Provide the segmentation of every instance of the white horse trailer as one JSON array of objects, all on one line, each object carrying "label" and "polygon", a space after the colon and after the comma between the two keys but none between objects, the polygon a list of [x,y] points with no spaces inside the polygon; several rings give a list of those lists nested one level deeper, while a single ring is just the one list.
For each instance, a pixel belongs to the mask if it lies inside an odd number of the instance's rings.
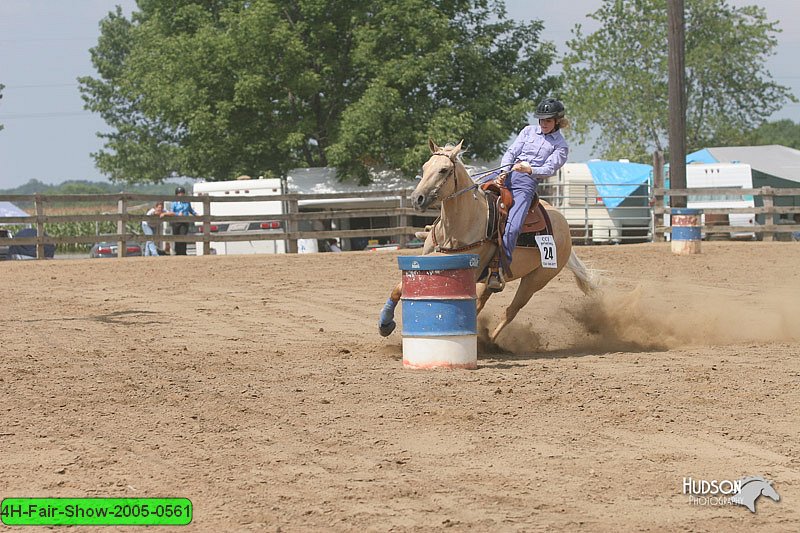
[{"label": "white horse trailer", "polygon": [[[245,197],[250,196],[265,197],[265,201],[233,202],[211,202],[211,216],[252,216],[252,220],[223,222],[212,222],[211,227],[212,235],[260,235],[272,233],[281,233],[285,223],[269,216],[283,214],[283,205],[281,201],[267,199],[266,197],[280,195],[282,191],[280,179],[250,179],[239,180],[196,183],[193,188],[193,195],[206,195],[214,197]],[[243,240],[226,242],[210,242],[212,254],[222,255],[245,254],[263,254],[286,253],[286,244],[284,240]],[[193,207],[199,216],[203,214],[203,202],[193,202]],[[202,255],[203,250],[202,242],[197,242],[197,255]],[[202,223],[196,228],[202,233]]]}]

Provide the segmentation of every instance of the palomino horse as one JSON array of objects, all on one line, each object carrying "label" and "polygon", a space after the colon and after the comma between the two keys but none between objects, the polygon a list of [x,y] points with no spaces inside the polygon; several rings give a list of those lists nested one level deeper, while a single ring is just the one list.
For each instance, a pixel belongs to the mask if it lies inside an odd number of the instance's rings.
[{"label": "palomino horse", "polygon": [[[474,253],[479,255],[479,266],[476,270],[476,280],[488,265],[497,250],[496,240],[486,239],[489,208],[483,190],[475,187],[459,156],[463,141],[454,147],[439,147],[431,140],[428,144],[433,155],[423,166],[422,179],[412,194],[412,203],[416,211],[423,211],[436,202],[441,203],[441,216],[426,238],[422,254],[439,253]],[[556,248],[557,268],[542,268],[538,248],[517,247],[514,251],[511,266],[513,277],[508,280],[520,279],[519,287],[503,318],[491,334],[491,341],[495,342],[499,334],[516,316],[520,309],[528,303],[534,293],[540,290],[566,266],[573,272],[578,286],[587,295],[597,287],[594,276],[577,257],[572,249],[569,226],[563,215],[550,205],[542,202],[549,214]],[[388,336],[395,329],[394,310],[402,295],[402,284],[397,284],[381,313],[379,328],[381,335]],[[477,313],[481,311],[492,293],[483,282],[477,286]]]}]

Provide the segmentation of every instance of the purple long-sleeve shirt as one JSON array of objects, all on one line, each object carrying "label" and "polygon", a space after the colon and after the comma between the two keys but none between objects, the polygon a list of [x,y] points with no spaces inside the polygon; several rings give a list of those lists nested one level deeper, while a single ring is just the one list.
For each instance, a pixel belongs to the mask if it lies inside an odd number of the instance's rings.
[{"label": "purple long-sleeve shirt", "polygon": [[543,134],[539,125],[529,125],[523,128],[513,143],[509,146],[502,159],[502,165],[510,164],[519,161],[526,161],[532,166],[532,176],[553,176],[567,162],[569,147],[561,132],[557,130],[549,134]]}]

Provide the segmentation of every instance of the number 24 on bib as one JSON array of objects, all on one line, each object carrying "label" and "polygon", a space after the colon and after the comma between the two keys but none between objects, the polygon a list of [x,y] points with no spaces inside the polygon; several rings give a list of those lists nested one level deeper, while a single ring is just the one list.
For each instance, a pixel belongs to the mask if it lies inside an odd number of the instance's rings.
[{"label": "number 24 on bib", "polygon": [[552,235],[537,235],[535,239],[539,248],[541,257],[541,265],[545,268],[557,268],[557,254],[555,241]]}]

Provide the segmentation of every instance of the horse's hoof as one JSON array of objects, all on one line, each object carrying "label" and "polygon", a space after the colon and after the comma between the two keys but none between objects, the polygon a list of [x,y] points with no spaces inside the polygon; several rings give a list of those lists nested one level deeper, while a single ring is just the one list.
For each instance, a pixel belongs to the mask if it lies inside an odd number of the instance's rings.
[{"label": "horse's hoof", "polygon": [[487,283],[487,288],[493,293],[497,293],[503,291],[505,284],[501,277],[499,273],[493,272],[489,277]]},{"label": "horse's hoof", "polygon": [[392,321],[387,324],[379,324],[379,329],[381,336],[386,337],[390,335],[394,331],[396,327],[396,321]]}]

